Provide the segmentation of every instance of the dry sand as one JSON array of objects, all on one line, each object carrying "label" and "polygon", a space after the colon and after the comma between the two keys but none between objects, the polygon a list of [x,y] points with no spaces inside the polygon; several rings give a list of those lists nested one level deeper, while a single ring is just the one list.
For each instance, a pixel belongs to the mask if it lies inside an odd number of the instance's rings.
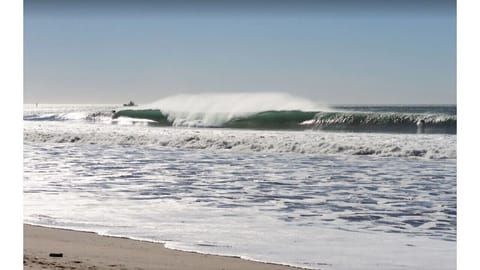
[{"label": "dry sand", "polygon": [[[249,261],[234,257],[199,254],[200,253],[178,251],[165,248],[162,244],[112,237],[101,236],[93,233],[48,228],[28,225],[24,225],[24,269],[86,269],[90,270],[111,269],[131,269],[135,270],[148,269],[190,270],[241,269],[262,270],[273,269],[299,269],[293,267]],[[63,257],[50,257],[49,253],[62,253]]]}]

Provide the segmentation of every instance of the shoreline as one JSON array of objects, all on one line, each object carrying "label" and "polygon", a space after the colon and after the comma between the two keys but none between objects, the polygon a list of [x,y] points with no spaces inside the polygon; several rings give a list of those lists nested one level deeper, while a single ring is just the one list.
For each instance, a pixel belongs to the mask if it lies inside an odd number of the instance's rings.
[{"label": "shoreline", "polygon": [[[204,254],[196,252],[184,251],[166,248],[163,243],[158,243],[131,239],[123,237],[102,236],[93,232],[86,232],[33,225],[23,223],[24,235],[23,239],[24,247],[24,269],[38,270],[43,269],[78,269],[99,270],[103,269],[120,270],[132,269],[139,270],[157,269],[161,270],[166,269],[188,270],[193,269],[204,270],[212,270],[216,269],[233,270],[249,269],[254,270],[271,270],[276,269],[281,270],[306,269],[297,267],[278,264],[260,262],[243,259],[239,257]],[[63,257],[49,257],[50,253],[61,253]]]}]

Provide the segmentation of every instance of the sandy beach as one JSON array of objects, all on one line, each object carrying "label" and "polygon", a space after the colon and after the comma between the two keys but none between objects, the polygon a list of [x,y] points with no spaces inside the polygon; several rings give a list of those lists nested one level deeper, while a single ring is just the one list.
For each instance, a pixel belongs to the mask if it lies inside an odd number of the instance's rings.
[{"label": "sandy beach", "polygon": [[[28,225],[24,225],[24,269],[128,269],[167,269],[171,270],[176,269],[180,270],[195,269],[201,270],[206,269],[210,270],[217,269],[255,269],[299,269],[293,267],[250,261],[234,257],[199,254],[200,253],[178,251],[165,248],[162,244],[112,237],[101,236],[94,233],[82,232]],[[62,257],[50,257],[51,253],[62,254]]]}]

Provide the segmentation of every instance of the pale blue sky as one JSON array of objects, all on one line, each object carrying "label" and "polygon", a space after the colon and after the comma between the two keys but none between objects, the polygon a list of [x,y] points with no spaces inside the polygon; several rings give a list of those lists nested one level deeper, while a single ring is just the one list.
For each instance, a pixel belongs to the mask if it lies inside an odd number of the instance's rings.
[{"label": "pale blue sky", "polygon": [[171,94],[213,92],[286,92],[298,96],[333,104],[456,104],[456,28],[454,8],[435,9],[427,5],[416,8],[385,10],[385,6],[376,8],[378,0],[361,9],[351,9],[352,2],[348,1],[334,9],[320,12],[303,8],[290,12],[288,5],[279,12],[266,12],[262,6],[255,11],[243,10],[229,13],[228,8],[216,12],[195,11],[193,4],[173,9],[164,8],[161,4],[137,6],[128,4],[118,9],[96,8],[94,2],[87,2],[81,7],[73,5],[41,5],[36,6],[25,1],[24,42],[24,98],[26,103],[121,103],[131,100],[141,103],[147,103]]}]

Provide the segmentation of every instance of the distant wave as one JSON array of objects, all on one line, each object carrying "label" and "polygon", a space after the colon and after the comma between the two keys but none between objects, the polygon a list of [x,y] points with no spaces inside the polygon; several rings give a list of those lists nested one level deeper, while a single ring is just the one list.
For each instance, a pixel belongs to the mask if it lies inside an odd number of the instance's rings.
[{"label": "distant wave", "polygon": [[[184,126],[237,128],[260,129],[297,129],[299,130],[308,129],[359,131],[419,132],[432,133],[441,133],[456,134],[456,116],[444,114],[426,114],[359,112],[327,112],[305,111],[294,110],[288,111],[266,111],[248,114],[244,116],[227,117],[221,113],[213,114],[207,114],[197,113],[194,118],[190,115],[189,119],[181,119],[181,112],[174,115],[165,114],[160,110],[123,110],[115,113],[112,118],[124,117],[153,120],[160,125],[169,126]],[[205,124],[204,118],[221,118],[226,119],[222,122],[210,125]]]},{"label": "distant wave", "polygon": [[[177,113],[173,115],[166,114],[159,110],[124,110],[117,112],[113,115],[114,119],[121,117],[126,117],[140,119],[146,119],[156,121],[158,124],[168,126],[185,126],[208,127],[244,128],[261,129],[295,129],[302,128],[301,123],[314,117],[318,112],[305,112],[296,110],[292,111],[267,111],[256,113],[248,113],[244,116],[231,116],[226,113],[203,113],[189,114],[189,118],[183,117],[187,113]],[[207,121],[212,118],[217,119],[222,119],[219,121]]]},{"label": "distant wave", "polygon": [[456,115],[441,114],[374,112],[332,112],[292,110],[266,111],[251,113],[246,113],[238,116],[227,113],[183,113],[179,112],[173,113],[165,113],[157,109],[139,109],[133,110],[129,109],[116,112],[103,112],[45,113],[35,113],[24,115],[23,119],[27,121],[89,121],[110,122],[125,119],[148,121],[157,126],[209,127],[222,128],[254,129],[289,130],[324,130],[358,132],[430,133],[456,134],[457,119]]},{"label": "distant wave", "polygon": [[66,113],[58,112],[49,112],[45,113],[39,112],[31,112],[33,113],[24,114],[23,120],[30,121],[100,121],[111,120],[113,116],[113,112],[70,112]]},{"label": "distant wave", "polygon": [[442,133],[456,134],[456,115],[438,114],[399,113],[379,112],[318,112],[312,121],[301,123],[314,128],[337,130],[360,131],[379,131],[402,132]]},{"label": "distant wave", "polygon": [[226,94],[212,93],[203,94],[185,94],[170,96],[148,104],[134,107],[121,107],[105,106],[103,110],[86,105],[78,107],[64,106],[37,107],[32,106],[24,110],[24,121],[81,121],[132,124],[140,123],[159,126],[203,127],[274,130],[323,130],[357,132],[419,133],[456,134],[456,127],[457,121],[455,105],[388,106],[326,106],[312,100],[295,97],[288,94],[276,93],[230,93]]}]

